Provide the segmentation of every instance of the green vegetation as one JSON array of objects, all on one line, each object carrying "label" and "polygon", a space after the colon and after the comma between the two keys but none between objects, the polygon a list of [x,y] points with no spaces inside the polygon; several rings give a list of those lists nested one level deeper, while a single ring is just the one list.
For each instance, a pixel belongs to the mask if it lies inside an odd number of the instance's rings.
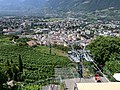
[{"label": "green vegetation", "polygon": [[[61,56],[65,56],[66,54],[67,53],[63,50],[59,48],[52,46],[51,47],[51,54],[54,55]],[[42,54],[43,52],[47,54],[50,54],[50,48],[45,46],[37,46],[35,49],[39,50]],[[63,47],[62,46],[62,48],[63,48]]]},{"label": "green vegetation", "polygon": [[120,55],[120,38],[118,37],[99,37],[93,41],[88,47],[88,48],[95,57],[96,62],[100,63],[98,64],[103,64],[104,65],[106,61],[115,60],[113,59],[118,58],[116,57]]},{"label": "green vegetation", "polygon": [[94,65],[92,63],[85,60],[84,59],[82,63],[83,67],[83,77],[87,77],[94,76],[94,68],[93,70]]},{"label": "green vegetation", "polygon": [[[1,74],[2,76],[2,71],[6,72],[7,78],[7,80],[12,80],[23,83],[22,85],[27,87],[24,87],[26,88],[21,90],[34,90],[32,89],[26,89],[29,88],[28,84],[33,83],[38,83],[42,85],[46,85],[54,82],[50,80],[54,80],[55,76],[54,68],[61,67],[68,67],[67,65],[71,63],[68,58],[58,53],[54,54],[53,53],[49,54],[49,48],[44,46],[38,46],[33,48],[26,45],[19,46],[11,41],[10,36],[1,36],[0,39],[0,62]],[[3,78],[0,78],[1,83],[5,83],[6,82]],[[56,52],[61,51],[56,49],[55,48]],[[5,82],[2,82],[2,79],[5,81]],[[32,86],[29,87],[32,88]],[[3,75],[5,74],[4,72]],[[34,86],[37,87],[39,86]]]},{"label": "green vegetation", "polygon": [[60,50],[67,52],[68,52],[69,48],[63,45],[57,45],[55,44],[51,47],[53,47]]},{"label": "green vegetation", "polygon": [[63,84],[60,85],[60,90],[65,90],[65,85]]},{"label": "green vegetation", "polygon": [[26,86],[21,89],[22,90],[42,90],[42,86],[36,85],[28,85]]},{"label": "green vegetation", "polygon": [[90,53],[94,56],[94,60],[98,63],[96,64],[101,65],[102,63],[103,67],[103,70],[105,74],[113,75],[115,73],[119,73],[120,71],[120,37],[97,37],[87,48],[92,52]]},{"label": "green vegetation", "polygon": [[2,86],[4,82],[5,83],[7,81],[7,77],[2,70],[1,72],[0,70],[0,89],[4,87]]}]

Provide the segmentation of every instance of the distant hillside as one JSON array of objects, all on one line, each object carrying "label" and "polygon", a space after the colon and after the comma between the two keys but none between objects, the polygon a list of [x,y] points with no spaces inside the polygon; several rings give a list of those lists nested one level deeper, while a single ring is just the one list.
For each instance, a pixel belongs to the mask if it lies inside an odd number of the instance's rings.
[{"label": "distant hillside", "polygon": [[30,12],[31,13],[37,13],[41,12],[47,14],[51,13],[53,11],[59,12],[60,11],[67,12],[71,11],[75,12],[86,11],[93,11],[101,9],[105,9],[107,8],[114,7],[115,9],[119,9],[120,7],[120,0],[0,0],[0,11],[9,12],[11,11],[15,11],[19,12],[19,13],[24,11],[24,13]]},{"label": "distant hillside", "polygon": [[74,11],[82,11],[80,10],[85,11],[83,10],[92,11],[102,9],[104,9],[112,7],[116,8],[120,8],[120,0],[49,0],[48,2],[48,6],[52,9],[60,10],[69,11],[69,10]]}]

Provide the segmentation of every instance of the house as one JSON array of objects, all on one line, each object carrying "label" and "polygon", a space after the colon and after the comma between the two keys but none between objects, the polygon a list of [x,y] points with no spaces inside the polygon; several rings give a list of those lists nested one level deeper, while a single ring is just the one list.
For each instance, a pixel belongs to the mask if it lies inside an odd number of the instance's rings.
[{"label": "house", "polygon": [[44,34],[48,34],[50,31],[50,29],[48,28],[43,28],[45,29],[41,29],[41,32]]},{"label": "house", "polygon": [[32,47],[36,46],[38,44],[33,40],[29,41],[28,40],[27,44]]}]

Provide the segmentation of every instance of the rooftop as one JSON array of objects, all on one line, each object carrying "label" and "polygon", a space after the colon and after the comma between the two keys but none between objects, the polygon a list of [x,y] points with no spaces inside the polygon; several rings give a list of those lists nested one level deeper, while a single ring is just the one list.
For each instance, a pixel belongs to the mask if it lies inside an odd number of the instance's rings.
[{"label": "rooftop", "polygon": [[78,90],[120,90],[120,83],[116,82],[115,83],[111,82],[109,83],[77,83]]}]

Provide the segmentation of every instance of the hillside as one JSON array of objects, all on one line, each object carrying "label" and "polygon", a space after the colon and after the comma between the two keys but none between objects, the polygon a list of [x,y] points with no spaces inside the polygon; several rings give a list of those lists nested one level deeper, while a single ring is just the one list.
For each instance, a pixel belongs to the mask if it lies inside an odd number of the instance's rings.
[{"label": "hillside", "polygon": [[49,2],[48,3],[51,8],[51,9],[55,10],[54,9],[58,10],[62,10],[69,11],[69,10],[74,11],[79,11],[83,10],[84,12],[84,10],[91,11],[102,9],[111,8],[109,7],[119,8],[120,6],[119,7],[120,0],[49,0]]},{"label": "hillside", "polygon": [[77,12],[77,13],[81,11],[93,11],[98,10],[112,8],[110,7],[117,9],[119,9],[120,7],[120,0],[0,0],[0,10],[1,14],[4,13],[8,12],[8,14],[13,14],[12,12],[20,14],[29,14],[27,15],[34,14],[32,15],[36,14],[41,15],[39,14],[44,14],[44,15],[53,13],[56,14],[54,13],[65,12],[63,13],[68,12]]},{"label": "hillside", "polygon": [[[16,43],[17,44],[12,43],[11,38],[11,36],[0,36],[0,72],[2,72],[4,73],[6,77],[6,81],[8,80],[12,80],[19,81],[24,85],[24,84],[27,85],[31,83],[35,83],[36,81],[36,84],[43,85],[50,84],[52,79],[53,80],[54,80],[55,74],[54,68],[61,67],[68,67],[69,64],[72,63],[69,59],[61,54],[61,53],[63,51],[52,48],[52,50],[54,50],[51,55],[49,52],[49,48],[44,46],[38,46],[33,48],[25,45],[21,46],[20,46]],[[21,59],[23,69],[20,72],[20,61]],[[10,89],[13,90],[18,90],[16,89]],[[27,89],[28,90],[34,90],[32,89]],[[22,90],[26,90],[26,89],[22,89]],[[3,79],[4,80],[5,82],[5,79]],[[5,89],[0,89],[3,90]]]}]

